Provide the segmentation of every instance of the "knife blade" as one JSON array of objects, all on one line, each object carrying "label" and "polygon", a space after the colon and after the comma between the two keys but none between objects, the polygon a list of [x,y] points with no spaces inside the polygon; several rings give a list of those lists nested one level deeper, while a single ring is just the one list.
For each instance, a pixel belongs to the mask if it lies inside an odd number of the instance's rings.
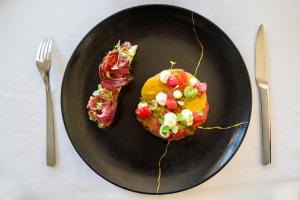
[{"label": "knife blade", "polygon": [[262,140],[263,160],[263,164],[266,165],[271,163],[271,131],[270,108],[270,104],[269,73],[269,69],[267,57],[266,52],[266,47],[265,40],[264,27],[261,23],[257,34],[256,47],[256,81],[258,85],[260,93],[261,107],[262,132]]}]

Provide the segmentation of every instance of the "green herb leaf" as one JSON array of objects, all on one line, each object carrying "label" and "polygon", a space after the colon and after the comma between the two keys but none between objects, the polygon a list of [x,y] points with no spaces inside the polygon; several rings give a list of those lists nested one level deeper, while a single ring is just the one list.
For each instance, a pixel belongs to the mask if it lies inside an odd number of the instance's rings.
[{"label": "green herb leaf", "polygon": [[89,119],[92,121],[96,121],[96,116],[90,115],[89,114]]},{"label": "green herb leaf", "polygon": [[179,124],[178,128],[179,126],[179,129],[183,129],[187,127],[186,126],[182,124]]},{"label": "green herb leaf", "polygon": [[184,92],[184,97],[189,98],[193,98],[198,94],[198,90],[197,89],[192,87],[193,86],[188,85],[190,86],[185,87]]},{"label": "green herb leaf", "polygon": [[171,128],[167,125],[163,125],[162,129],[161,127],[161,132],[165,135],[167,135],[169,133],[170,129]]},{"label": "green herb leaf", "polygon": [[102,110],[103,106],[104,105],[100,102],[99,101],[96,105],[97,110]]},{"label": "green herb leaf", "polygon": [[153,110],[152,112],[154,117],[158,117],[160,113],[159,112],[158,110]]},{"label": "green herb leaf", "polygon": [[149,108],[151,109],[149,110],[155,110],[157,107],[157,101],[156,100],[152,100]]},{"label": "green herb leaf", "polygon": [[98,128],[105,128],[105,127],[102,123],[98,122]]},{"label": "green herb leaf", "polygon": [[98,90],[95,91],[91,94],[94,96],[98,96],[100,93],[100,91]]},{"label": "green herb leaf", "polygon": [[114,46],[114,50],[120,49],[120,39],[117,44]]},{"label": "green herb leaf", "polygon": [[98,85],[98,89],[93,92],[92,94],[93,96],[97,96],[104,90],[100,84]]},{"label": "green herb leaf", "polygon": [[184,119],[183,115],[180,113],[176,116],[176,120],[179,121],[183,121]]},{"label": "green herb leaf", "polygon": [[159,117],[159,122],[160,124],[164,124],[164,120],[160,118]]}]

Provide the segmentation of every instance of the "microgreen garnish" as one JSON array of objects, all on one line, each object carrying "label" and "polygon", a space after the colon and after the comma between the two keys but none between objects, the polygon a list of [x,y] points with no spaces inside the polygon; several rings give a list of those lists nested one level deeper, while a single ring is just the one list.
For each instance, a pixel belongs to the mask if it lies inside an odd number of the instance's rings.
[{"label": "microgreen garnish", "polygon": [[98,128],[105,128],[104,124],[103,124],[99,122],[98,123]]},{"label": "microgreen garnish", "polygon": [[167,135],[169,133],[170,129],[171,128],[167,125],[163,125],[161,129],[161,133],[165,135]]},{"label": "microgreen garnish", "polygon": [[158,110],[153,110],[152,112],[154,117],[158,117],[160,113],[159,112]]},{"label": "microgreen garnish", "polygon": [[128,58],[128,59],[132,59],[134,55],[134,53],[130,52],[128,51],[130,50],[125,51],[124,49],[122,52],[121,50],[121,55]]},{"label": "microgreen garnish", "polygon": [[92,121],[96,121],[96,116],[89,114],[89,119]]},{"label": "microgreen garnish", "polygon": [[157,101],[153,99],[150,104],[150,108],[149,106],[150,110],[154,110],[157,109]]},{"label": "microgreen garnish", "polygon": [[172,67],[177,63],[173,61],[169,61],[171,65],[171,68],[170,69],[174,68]]},{"label": "microgreen garnish", "polygon": [[183,115],[180,113],[176,116],[176,120],[179,121],[183,121],[184,119]]},{"label": "microgreen garnish", "polygon": [[98,85],[98,89],[92,93],[93,96],[97,96],[104,90],[100,84]]},{"label": "microgreen garnish", "polygon": [[101,98],[106,100],[110,101],[114,100],[112,98],[112,91],[105,89],[100,85],[102,84],[99,84],[98,87],[98,89],[91,94],[94,96],[101,96]]},{"label": "microgreen garnish", "polygon": [[198,93],[198,89],[194,88],[193,87],[189,85],[190,86],[185,87],[184,92],[184,97],[189,98],[194,98]]},{"label": "microgreen garnish", "polygon": [[187,127],[186,126],[182,124],[179,124],[178,128],[179,126],[179,129],[183,129]]},{"label": "microgreen garnish", "polygon": [[160,124],[164,124],[164,117],[162,116],[159,117],[159,122]]},{"label": "microgreen garnish", "polygon": [[120,39],[117,44],[114,46],[114,50],[116,50],[120,49],[121,45],[120,44]]},{"label": "microgreen garnish", "polygon": [[99,101],[96,105],[97,110],[102,110],[103,106],[104,105],[100,102]]}]

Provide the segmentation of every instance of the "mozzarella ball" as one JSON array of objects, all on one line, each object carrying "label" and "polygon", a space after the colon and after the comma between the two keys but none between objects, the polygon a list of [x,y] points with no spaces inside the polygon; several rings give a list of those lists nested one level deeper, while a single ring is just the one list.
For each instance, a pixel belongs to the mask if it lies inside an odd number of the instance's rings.
[{"label": "mozzarella ball", "polygon": [[164,125],[167,125],[171,128],[175,126],[176,126],[177,122],[176,118],[176,114],[172,112],[169,112],[165,114],[164,117]]},{"label": "mozzarella ball", "polygon": [[160,92],[156,95],[155,99],[159,105],[164,106],[166,105],[167,98],[167,94],[163,93],[164,92]]},{"label": "mozzarella ball", "polygon": [[174,98],[176,99],[180,99],[182,96],[182,92],[179,90],[175,90],[173,93]]},{"label": "mozzarella ball", "polygon": [[193,123],[193,115],[192,111],[188,109],[185,109],[181,111],[182,116],[183,114],[184,121],[185,121],[187,126],[191,126]]},{"label": "mozzarella ball", "polygon": [[168,70],[164,70],[160,73],[159,78],[160,76],[160,81],[165,84],[166,84],[168,79],[171,75],[171,72]]},{"label": "mozzarella ball", "polygon": [[189,79],[189,82],[191,86],[195,86],[198,81],[196,78],[193,77]]},{"label": "mozzarella ball", "polygon": [[149,105],[145,102],[140,102],[138,105],[138,107],[139,109],[143,107],[147,106]]}]

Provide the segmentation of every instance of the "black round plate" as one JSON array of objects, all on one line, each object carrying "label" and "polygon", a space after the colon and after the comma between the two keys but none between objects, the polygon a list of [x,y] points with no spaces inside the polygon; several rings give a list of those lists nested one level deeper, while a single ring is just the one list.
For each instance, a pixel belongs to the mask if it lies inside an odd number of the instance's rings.
[{"label": "black round plate", "polygon": [[[200,55],[200,48],[196,41],[192,29],[192,11],[170,5],[148,5],[130,8],[117,13],[104,20],[91,30],[80,43],[73,54],[67,66],[63,79],[61,101],[63,118],[68,135],[74,147],[85,162],[98,174],[107,180],[121,187],[132,191],[152,194],[156,193],[158,169],[158,160],[166,146],[166,142],[151,135],[136,119],[134,112],[139,101],[140,91],[144,82],[150,77],[169,67],[169,60],[175,60],[179,66],[189,72],[193,73]],[[204,57],[199,72],[199,79],[208,83],[208,97],[210,108],[208,119],[204,126],[227,126],[243,121],[250,121],[252,101],[250,81],[245,64],[239,52],[233,43],[223,31],[207,19],[195,13],[196,31],[205,48]],[[248,125],[227,130],[216,130],[206,131],[200,130],[193,136],[170,144],[168,153],[162,164],[162,170],[161,185],[159,194],[171,193],[189,189],[207,180],[221,170],[232,157],[239,147],[245,135]],[[139,45],[137,53],[132,64],[133,68],[134,80],[121,91],[116,117],[112,127],[107,130],[100,130],[95,123],[89,121],[86,107],[89,97],[99,82],[98,67],[106,53],[114,47],[118,40],[130,42]]]}]

